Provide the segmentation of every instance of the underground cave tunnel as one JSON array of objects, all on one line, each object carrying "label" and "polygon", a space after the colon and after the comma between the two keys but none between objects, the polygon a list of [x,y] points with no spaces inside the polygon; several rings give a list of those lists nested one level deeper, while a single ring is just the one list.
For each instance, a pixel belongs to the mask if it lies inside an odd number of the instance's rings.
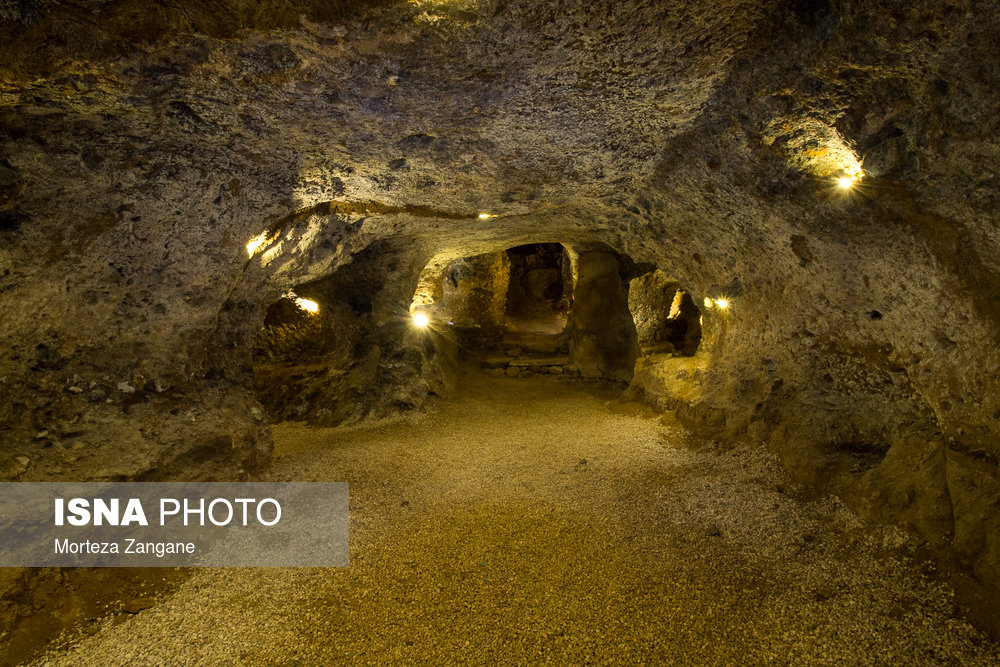
[{"label": "underground cave tunnel", "polygon": [[[192,2],[7,0],[0,11],[0,333],[0,664],[595,664],[994,665],[1000,663],[1000,316],[999,10],[994,3],[805,0],[642,2],[630,0],[312,0]],[[91,527],[125,542],[122,510],[162,507],[172,489],[211,502],[270,497],[287,510],[274,529],[260,521],[221,533],[203,525],[147,527],[170,554],[139,558],[89,552]]]},{"label": "underground cave tunnel", "polygon": [[470,352],[492,374],[511,377],[542,373],[629,382],[640,352],[693,356],[700,340],[701,314],[689,295],[665,274],[649,265],[640,265],[605,245],[593,243],[575,247],[558,244],[530,244],[452,261],[445,266],[440,261],[424,268],[410,310],[415,315],[424,314],[430,321],[446,323],[453,332],[460,354]]},{"label": "underground cave tunnel", "polygon": [[266,309],[262,328],[252,345],[256,395],[272,422],[295,420],[328,427],[354,422],[401,408],[413,408],[424,399],[420,392],[396,393],[390,402],[377,403],[354,392],[377,391],[383,352],[395,346],[420,355],[424,378],[437,375],[435,385],[426,392],[442,397],[455,383],[459,364],[482,367],[488,374],[516,378],[538,374],[629,383],[639,356],[657,365],[661,373],[673,366],[670,357],[694,357],[700,341],[703,317],[689,294],[673,279],[650,265],[641,265],[601,243],[572,246],[544,243],[515,246],[504,250],[451,259],[441,252],[420,273],[407,318],[376,319],[372,302],[383,289],[385,280],[369,257],[380,257],[381,247],[361,253],[356,261],[329,277],[294,287]]}]

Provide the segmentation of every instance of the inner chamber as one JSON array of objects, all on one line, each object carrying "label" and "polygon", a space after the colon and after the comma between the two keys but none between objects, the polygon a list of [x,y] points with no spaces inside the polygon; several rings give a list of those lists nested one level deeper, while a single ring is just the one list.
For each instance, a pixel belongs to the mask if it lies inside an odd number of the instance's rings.
[{"label": "inner chamber", "polygon": [[504,250],[428,264],[422,273],[410,310],[416,321],[453,336],[464,359],[477,363],[488,373],[516,377],[540,374],[599,379],[625,384],[631,381],[636,360],[643,355],[690,357],[697,353],[701,337],[701,314],[693,299],[677,280],[651,265],[638,263],[606,247],[571,248],[554,242],[518,245]]}]

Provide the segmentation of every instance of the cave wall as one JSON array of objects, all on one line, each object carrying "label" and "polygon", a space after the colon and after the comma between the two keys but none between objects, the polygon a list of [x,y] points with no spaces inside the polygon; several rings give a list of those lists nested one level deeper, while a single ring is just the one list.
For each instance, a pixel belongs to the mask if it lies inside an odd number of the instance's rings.
[{"label": "cave wall", "polygon": [[[840,493],[869,516],[910,526],[936,548],[950,549],[985,583],[1000,587],[997,461],[1000,451],[1000,296],[999,65],[995,44],[1000,12],[988,1],[685,3],[580,2],[341,5],[335,17],[312,3],[235,5],[230,13],[185,3],[153,13],[152,29],[136,31],[136,3],[107,3],[96,9],[53,3],[8,2],[0,11],[5,81],[0,94],[0,334],[0,475],[4,479],[222,479],[259,475],[269,456],[267,417],[254,396],[251,349],[267,308],[289,289],[328,277],[377,240],[393,239],[405,249],[399,285],[385,301],[407,308],[419,272],[442,246],[457,258],[533,242],[602,243],[638,261],[669,268],[695,299],[729,297],[729,309],[706,309],[695,384],[649,383],[643,393],[681,391],[670,405],[693,430],[720,440],[748,439],[777,452],[793,475],[816,488]],[[412,377],[425,357],[407,352],[388,356],[375,377]],[[853,150],[863,161],[866,178],[848,193],[832,185]],[[261,237],[260,250],[248,254],[247,241]]]},{"label": "cave wall", "polygon": [[[641,220],[670,219],[658,238],[690,248],[684,270],[703,295],[732,297],[730,310],[705,312],[710,362],[696,400],[678,409],[685,422],[711,437],[748,438],[778,452],[789,471],[815,489],[834,490],[868,516],[909,525],[935,547],[953,545],[982,581],[997,583],[997,521],[967,511],[972,506],[997,508],[997,356],[986,351],[997,341],[997,329],[988,312],[997,301],[995,213],[983,205],[992,190],[982,175],[996,164],[995,144],[980,133],[994,121],[984,119],[982,103],[994,97],[982,88],[996,69],[964,66],[962,56],[986,47],[981,29],[970,24],[972,16],[996,15],[981,5],[943,7],[889,5],[860,9],[833,4],[803,23],[796,14],[762,26],[762,35],[809,54],[806,63],[763,49],[741,56],[732,81],[694,131],[666,151],[656,181],[671,193],[668,198],[650,188],[637,199]],[[811,136],[811,122],[804,110],[820,108],[822,97],[841,99],[847,112],[829,117],[829,126],[854,139],[872,179],[846,195],[836,192],[805,159],[791,167],[792,144]],[[747,149],[774,167],[771,177],[750,173],[732,157]],[[706,234],[703,222],[721,207],[729,235]],[[682,161],[700,135],[726,139],[702,148],[699,163]],[[765,128],[740,137],[723,131],[738,108],[743,127]],[[935,61],[908,60],[888,44],[905,43]],[[871,38],[862,44],[849,36],[863,24]],[[934,96],[946,88],[956,95],[947,102]],[[783,132],[772,142],[766,133],[777,124]],[[720,188],[719,173],[729,174],[732,185]],[[818,139],[803,153],[824,151]]]},{"label": "cave wall", "polygon": [[503,251],[456,259],[449,264],[443,277],[438,278],[442,283],[441,299],[432,309],[440,321],[450,322],[457,332],[466,332],[471,339],[485,342],[498,340],[502,333],[507,301],[507,293],[510,277],[510,261]]},{"label": "cave wall", "polygon": [[635,324],[639,345],[643,348],[655,348],[659,351],[669,351],[690,356],[696,353],[701,337],[701,312],[689,293],[677,282],[661,270],[657,269],[632,279],[628,286],[628,305]]},{"label": "cave wall", "polygon": [[413,290],[415,265],[407,266],[407,253],[390,242],[377,242],[353,256],[353,260],[325,278],[295,287],[294,295],[317,303],[317,313],[305,313],[284,299],[276,305],[287,311],[281,320],[268,324],[267,317],[254,345],[255,394],[271,421],[304,421],[316,427],[355,423],[366,418],[385,418],[404,410],[422,407],[429,396],[444,394],[455,380],[455,342],[430,330],[416,330],[408,317],[407,295]]},{"label": "cave wall", "polygon": [[632,279],[629,284],[628,296],[629,308],[634,320],[640,345],[648,345],[663,341],[663,326],[669,317],[674,294],[680,288],[680,284],[673,280],[662,271],[658,269]]}]

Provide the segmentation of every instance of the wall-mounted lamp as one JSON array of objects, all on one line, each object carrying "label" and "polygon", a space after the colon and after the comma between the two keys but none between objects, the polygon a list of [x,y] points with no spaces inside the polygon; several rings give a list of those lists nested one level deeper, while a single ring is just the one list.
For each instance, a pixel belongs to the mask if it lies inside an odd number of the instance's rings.
[{"label": "wall-mounted lamp", "polygon": [[263,246],[267,244],[269,240],[269,236],[267,230],[259,234],[248,241],[246,245],[246,250],[249,257],[253,257]]},{"label": "wall-mounted lamp", "polygon": [[318,304],[314,301],[307,299],[298,298],[295,302],[297,306],[301,309],[306,311],[310,313],[317,313],[319,309]]},{"label": "wall-mounted lamp", "polygon": [[319,306],[317,302],[312,300],[298,297],[294,291],[288,291],[282,296],[291,300],[298,308],[311,314],[316,314],[319,310]]}]

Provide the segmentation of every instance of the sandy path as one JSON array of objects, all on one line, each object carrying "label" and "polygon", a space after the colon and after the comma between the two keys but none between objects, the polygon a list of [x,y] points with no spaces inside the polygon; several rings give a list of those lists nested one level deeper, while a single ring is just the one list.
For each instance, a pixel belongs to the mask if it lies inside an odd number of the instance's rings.
[{"label": "sandy path", "polygon": [[351,482],[351,566],[344,569],[202,570],[160,604],[45,659],[57,665],[394,664],[626,664],[999,664],[998,648],[953,615],[949,591],[921,577],[905,558],[910,543],[898,531],[865,527],[834,499],[803,503],[784,494],[784,477],[766,454],[741,447],[725,452],[685,446],[685,431],[649,415],[612,409],[600,390],[554,378],[508,379],[471,375],[464,394],[427,415],[372,427],[328,430],[286,424],[276,428],[276,480]]}]

